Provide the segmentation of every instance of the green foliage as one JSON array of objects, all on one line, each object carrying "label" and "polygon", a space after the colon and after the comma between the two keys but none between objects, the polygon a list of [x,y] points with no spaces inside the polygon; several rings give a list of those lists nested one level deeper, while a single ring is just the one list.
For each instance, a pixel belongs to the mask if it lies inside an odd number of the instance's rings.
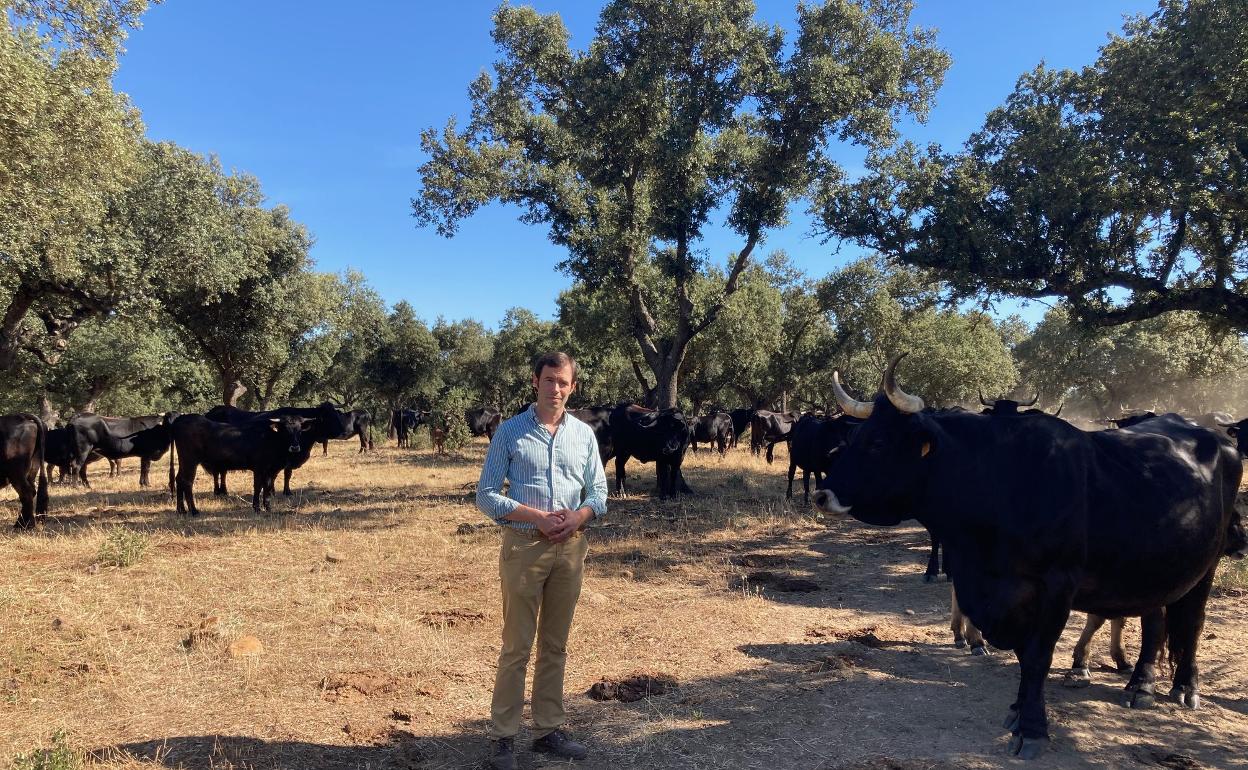
[{"label": "green foliage", "polygon": [[1058,306],[1049,312],[1028,339],[1020,343],[1016,351],[1026,382],[1041,390],[1047,401],[1065,400],[1072,410],[1101,418],[1116,417],[1126,410],[1137,408],[1194,413],[1232,408],[1242,403],[1245,394],[1239,380],[1248,363],[1248,347],[1240,335],[1212,333],[1196,314],[1178,312],[1112,328],[1090,329],[1077,324],[1067,306]]},{"label": "green foliage", "polygon": [[1248,210],[1242,194],[1248,186],[1248,114],[1241,108],[1248,71],[1248,14],[1240,0],[1161,0],[1154,15],[1128,20],[1122,36],[1111,38],[1095,63],[1080,72],[1050,70],[1042,65],[1022,75],[1011,95],[957,153],[906,146],[892,154],[873,153],[867,176],[851,183],[829,177],[819,198],[823,224],[829,234],[851,239],[915,266],[934,267],[963,294],[1008,294],[1025,297],[1064,297],[1072,314],[1081,321],[1107,325],[1146,319],[1171,310],[1196,311],[1215,324],[1248,331]]},{"label": "green foliage", "polygon": [[[472,118],[463,132],[452,118],[442,131],[425,130],[421,144],[431,158],[421,168],[421,189],[412,206],[418,222],[450,237],[463,219],[493,200],[519,204],[526,222],[548,226],[551,240],[568,250],[561,267],[594,293],[609,285],[627,304],[620,323],[654,376],[655,401],[669,406],[675,402],[677,374],[691,340],[715,322],[766,232],[784,224],[789,205],[805,197],[815,180],[843,173],[826,150],[833,140],[878,147],[894,140],[893,119],[908,111],[922,120],[948,63],[929,31],[909,28],[910,3],[837,0],[798,8],[798,33],[790,43],[780,29],[757,22],[749,0],[702,0],[674,3],[657,0],[613,0],[602,10],[595,38],[584,51],[573,51],[560,17],[504,4],[495,12],[494,38],[501,52],[492,75],[483,73],[471,86]],[[726,226],[738,237],[741,249],[720,259],[726,265],[713,286],[697,287],[710,278],[708,259],[701,247],[715,209],[727,211]]]},{"label": "green foliage", "polygon": [[431,416],[431,425],[442,427],[445,431],[444,448],[450,451],[464,447],[473,437],[467,425],[466,414],[474,406],[475,394],[470,389],[460,386],[452,386],[439,395],[434,403]]},{"label": "green foliage", "polygon": [[920,273],[906,269],[889,269],[879,261],[862,259],[831,275],[819,287],[820,301],[833,317],[834,332],[823,368],[809,381],[810,403],[832,405],[831,368],[840,368],[843,380],[855,386],[865,399],[873,396],[888,360],[898,352],[910,353],[899,373],[907,389],[934,405],[945,406],[976,400],[978,391],[999,395],[1009,392],[1018,380],[1018,372],[1000,330],[988,316],[979,312],[963,312],[941,307],[939,285]]},{"label": "green foliage", "polygon": [[391,409],[419,402],[429,403],[442,385],[440,368],[441,356],[437,340],[408,303],[400,302],[392,310],[383,329],[380,345],[365,358],[363,367],[364,381]]},{"label": "green foliage", "polygon": [[145,534],[131,530],[118,524],[109,530],[100,546],[97,556],[98,563],[108,566],[128,567],[138,563],[142,558],[150,545],[149,539]]},{"label": "green foliage", "polygon": [[51,748],[41,749],[29,754],[19,754],[12,761],[12,770],[79,770],[85,766],[85,753],[70,747],[67,734],[63,730],[59,730],[52,735]]}]

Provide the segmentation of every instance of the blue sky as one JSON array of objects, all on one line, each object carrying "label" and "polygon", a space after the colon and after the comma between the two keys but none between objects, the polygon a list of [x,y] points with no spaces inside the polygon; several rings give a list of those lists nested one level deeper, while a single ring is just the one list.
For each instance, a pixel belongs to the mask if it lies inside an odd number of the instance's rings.
[{"label": "blue sky", "polygon": [[[219,156],[226,167],[257,175],[271,203],[286,203],[317,239],[312,254],[321,270],[359,269],[389,304],[407,299],[425,319],[473,317],[495,326],[508,307],[525,306],[548,318],[555,313],[555,298],[571,281],[556,269],[563,252],[546,240],[544,229],[518,223],[516,209],[494,205],[464,222],[453,240],[416,227],[408,203],[418,190],[419,131],[467,114],[467,84],[497,56],[489,35],[495,1],[463,0],[454,3],[370,2],[345,15],[341,3],[286,0],[167,0],[146,14],[143,28],[132,34],[115,83],[142,110],[149,137]],[[1156,0],[1048,0],[1042,3],[993,0],[917,0],[913,23],[937,28],[939,43],[954,59],[927,125],[903,125],[904,137],[958,146],[1010,92],[1019,74],[1039,64],[1077,68],[1092,62],[1108,34],[1120,30],[1123,16],[1154,11]],[[810,224],[799,216],[788,229],[770,234],[762,254],[781,247],[811,276],[822,276],[856,255],[848,245],[839,254],[806,234]],[[579,49],[589,42],[601,2],[533,1],[539,12],[559,12]],[[795,3],[760,0],[758,19],[792,29]],[[714,258],[721,261],[737,243],[726,230],[707,238]],[[1034,321],[1045,308],[1034,303],[1022,313]]]}]

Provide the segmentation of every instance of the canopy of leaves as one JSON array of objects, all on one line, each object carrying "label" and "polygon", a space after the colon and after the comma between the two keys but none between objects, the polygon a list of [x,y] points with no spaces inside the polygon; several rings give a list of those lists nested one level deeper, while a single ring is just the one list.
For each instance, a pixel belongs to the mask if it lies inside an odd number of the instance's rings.
[{"label": "canopy of leaves", "polygon": [[1076,319],[1102,325],[1149,318],[1170,310],[1195,310],[1214,322],[1248,330],[1248,79],[1248,7],[1240,0],[1163,0],[1152,16],[1134,19],[1102,49],[1097,62],[1081,72],[1055,71],[1042,66],[1022,76],[1006,103],[989,114],[984,125],[957,154],[906,146],[893,153],[874,153],[867,177],[852,183],[831,179],[820,194],[823,224],[830,236],[850,238],[909,264],[936,268],[962,292],[1065,298]]}]

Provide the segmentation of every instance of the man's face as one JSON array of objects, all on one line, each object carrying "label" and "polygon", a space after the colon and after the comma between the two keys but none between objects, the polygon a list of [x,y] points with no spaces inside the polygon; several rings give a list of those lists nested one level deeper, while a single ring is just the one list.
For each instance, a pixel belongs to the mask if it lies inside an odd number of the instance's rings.
[{"label": "man's face", "polygon": [[576,384],[573,378],[573,369],[570,364],[557,368],[550,366],[544,366],[539,376],[534,377],[533,382],[537,392],[537,400],[540,405],[546,408],[559,409],[563,407],[567,399],[574,390]]}]

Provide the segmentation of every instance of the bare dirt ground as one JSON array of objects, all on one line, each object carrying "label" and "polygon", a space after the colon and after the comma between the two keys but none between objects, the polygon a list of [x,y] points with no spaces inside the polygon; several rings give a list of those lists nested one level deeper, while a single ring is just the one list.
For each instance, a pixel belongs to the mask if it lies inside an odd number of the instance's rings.
[{"label": "bare dirt ground", "polygon": [[[480,766],[498,641],[497,533],[473,507],[471,491],[485,447],[483,440],[449,457],[390,447],[362,457],[342,442],[295,474],[296,496],[257,516],[239,497],[215,501],[201,476],[201,518],[177,518],[162,490],[138,491],[135,461],[115,480],[93,465],[94,491],[53,487],[53,517],[39,534],[0,534],[0,765],[59,740],[88,766],[108,768],[468,768]],[[1193,713],[1163,701],[1155,710],[1132,711],[1119,705],[1122,678],[1105,669],[1088,689],[1068,690],[1059,683],[1083,618],[1072,617],[1047,688],[1054,748],[1036,764],[1007,759],[1001,721],[1016,689],[1017,665],[1010,654],[976,658],[950,645],[947,585],[921,583],[928,539],[921,528],[877,529],[847,521],[823,522],[801,503],[784,503],[783,455],[770,467],[741,449],[722,460],[705,453],[688,459],[686,477],[699,495],[676,502],[651,500],[652,466],[629,465],[637,494],[611,502],[610,516],[593,527],[586,581],[570,646],[567,691],[573,731],[594,753],[580,768],[720,768],[902,770],[1013,767],[1248,768],[1248,575],[1239,564],[1211,602],[1201,653],[1205,707]],[[675,690],[632,702],[596,701],[586,694],[596,682],[637,674],[675,679]],[[100,563],[109,542],[148,547],[131,567]],[[521,768],[552,767],[522,741]],[[12,490],[3,491],[4,516],[16,517]],[[1105,638],[1100,638],[1093,661],[1108,663]],[[233,474],[233,489],[250,490],[250,479]]]}]

